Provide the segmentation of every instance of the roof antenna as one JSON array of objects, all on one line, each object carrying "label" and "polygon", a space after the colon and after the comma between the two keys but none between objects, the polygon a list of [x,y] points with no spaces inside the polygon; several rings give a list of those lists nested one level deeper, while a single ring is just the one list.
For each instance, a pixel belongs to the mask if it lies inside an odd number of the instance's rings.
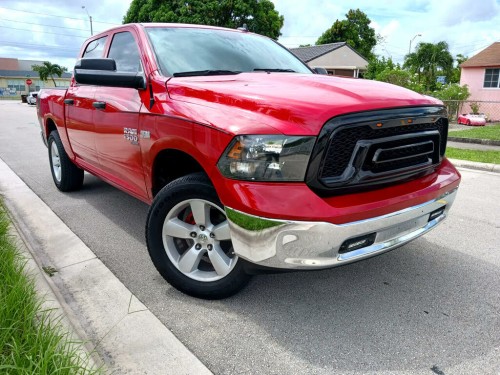
[{"label": "roof antenna", "polygon": [[239,30],[243,31],[248,32],[248,28],[246,23],[244,23],[242,27],[238,27],[237,30]]}]

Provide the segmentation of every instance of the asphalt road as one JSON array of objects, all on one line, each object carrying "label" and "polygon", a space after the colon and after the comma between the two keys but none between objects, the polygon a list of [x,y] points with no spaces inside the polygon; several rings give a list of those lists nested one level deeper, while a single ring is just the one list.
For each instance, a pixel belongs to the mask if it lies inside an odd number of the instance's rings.
[{"label": "asphalt road", "polygon": [[339,268],[322,271],[258,276],[237,296],[221,301],[204,301],[185,296],[169,286],[157,273],[149,259],[144,241],[144,229],[148,206],[90,175],[86,175],[84,187],[80,192],[66,194],[58,192],[51,179],[46,148],[40,140],[35,108],[24,104],[0,101],[0,156],[94,252],[131,291],[191,350],[216,374],[500,374],[500,174],[461,169],[463,180],[458,197],[447,221],[431,233],[401,248],[375,258]]}]

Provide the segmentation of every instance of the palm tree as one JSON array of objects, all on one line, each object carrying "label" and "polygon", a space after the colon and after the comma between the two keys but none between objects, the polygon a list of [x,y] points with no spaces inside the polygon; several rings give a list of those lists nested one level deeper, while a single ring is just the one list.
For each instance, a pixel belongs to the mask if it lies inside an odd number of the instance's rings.
[{"label": "palm tree", "polygon": [[67,68],[61,66],[57,64],[53,64],[45,60],[42,65],[32,65],[32,70],[38,72],[39,76],[42,81],[47,81],[49,77],[52,79],[55,87],[56,83],[54,79],[54,75],[61,77],[63,73],[67,71]]},{"label": "palm tree", "polygon": [[419,43],[415,52],[408,54],[405,58],[404,66],[410,69],[413,73],[417,73],[419,82],[419,84],[422,76],[423,76],[425,86],[427,90],[435,88],[436,82],[436,77],[439,70],[446,75],[449,79],[452,73],[453,65],[453,58],[448,49],[448,44],[443,41],[436,44],[428,43]]}]

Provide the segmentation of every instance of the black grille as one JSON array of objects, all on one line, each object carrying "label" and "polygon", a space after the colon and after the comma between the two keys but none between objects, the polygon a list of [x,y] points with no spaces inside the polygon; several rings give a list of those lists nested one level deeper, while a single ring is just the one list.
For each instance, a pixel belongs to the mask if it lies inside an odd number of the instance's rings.
[{"label": "black grille", "polygon": [[406,125],[397,127],[374,129],[367,125],[363,126],[348,126],[335,132],[328,147],[324,161],[323,167],[320,173],[320,178],[324,178],[341,176],[347,167],[352,157],[355,146],[359,140],[369,140],[389,137],[420,132],[428,130],[438,130],[441,136],[441,156],[443,156],[446,144],[447,124],[445,125],[443,120],[440,120],[436,123],[431,123],[411,125]]},{"label": "black grille", "polygon": [[311,157],[307,173],[306,182],[309,186],[320,193],[342,192],[346,190],[350,192],[360,189],[365,189],[397,182],[430,172],[439,164],[445,152],[448,129],[448,123],[445,110],[441,107],[413,107],[358,113],[335,118],[326,123],[319,136]]}]

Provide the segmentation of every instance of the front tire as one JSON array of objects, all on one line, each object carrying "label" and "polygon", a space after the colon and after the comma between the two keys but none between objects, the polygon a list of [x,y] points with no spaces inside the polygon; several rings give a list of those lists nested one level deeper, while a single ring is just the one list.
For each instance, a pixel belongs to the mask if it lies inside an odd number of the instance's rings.
[{"label": "front tire", "polygon": [[65,192],[74,191],[80,189],[83,183],[84,177],[84,171],[75,165],[69,158],[65,150],[59,135],[56,131],[52,131],[49,136],[48,141],[48,148],[50,167],[54,183],[59,190]]},{"label": "front tire", "polygon": [[175,288],[191,296],[206,299],[221,299],[235,294],[247,284],[250,278],[244,269],[243,260],[238,258],[234,253],[230,238],[229,224],[221,203],[213,186],[204,174],[198,173],[182,177],[165,186],[155,198],[148,214],[146,229],[146,237],[149,254],[158,272]]}]

